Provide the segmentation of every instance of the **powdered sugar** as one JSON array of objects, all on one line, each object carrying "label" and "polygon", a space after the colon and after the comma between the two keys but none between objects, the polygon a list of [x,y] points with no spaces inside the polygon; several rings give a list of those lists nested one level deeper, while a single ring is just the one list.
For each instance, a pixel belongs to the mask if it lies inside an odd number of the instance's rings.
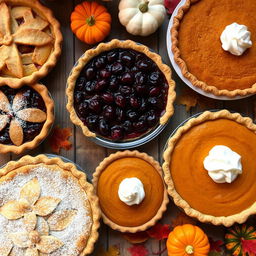
[{"label": "powdered sugar", "polygon": [[[75,210],[75,214],[70,224],[62,231],[50,231],[50,235],[56,237],[62,241],[64,245],[59,249],[48,255],[55,256],[61,256],[59,255],[72,256],[78,255],[81,253],[77,249],[77,244],[81,236],[89,235],[92,224],[92,220],[86,204],[88,205],[88,199],[86,194],[80,187],[77,180],[72,177],[64,178],[61,171],[56,170],[52,171],[49,166],[42,165],[34,168],[27,174],[19,174],[10,181],[0,184],[0,206],[1,206],[11,200],[15,200],[19,199],[20,190],[25,184],[35,177],[37,177],[41,188],[41,197],[46,196],[50,196],[61,200],[55,211],[68,210]],[[25,227],[23,223],[23,219],[15,220],[8,220],[0,214],[0,247],[9,241],[8,234],[15,232],[26,232]],[[25,255],[25,250],[14,247],[12,252],[13,252],[15,256],[21,256]]]}]

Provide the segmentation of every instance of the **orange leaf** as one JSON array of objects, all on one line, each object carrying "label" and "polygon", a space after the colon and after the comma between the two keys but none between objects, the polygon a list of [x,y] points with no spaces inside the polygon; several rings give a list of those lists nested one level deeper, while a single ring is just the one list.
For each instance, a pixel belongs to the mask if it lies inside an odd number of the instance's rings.
[{"label": "orange leaf", "polygon": [[190,89],[186,87],[182,89],[181,93],[177,98],[177,103],[181,105],[185,105],[186,107],[186,111],[189,112],[191,108],[196,106],[198,101],[198,94]]},{"label": "orange leaf", "polygon": [[124,233],[123,236],[127,241],[133,244],[137,244],[142,243],[148,240],[149,238],[149,236],[147,232],[145,231],[141,232],[133,233]]},{"label": "orange leaf", "polygon": [[127,249],[130,253],[131,256],[148,256],[149,254],[148,249],[143,245],[135,245],[131,246],[131,247]]},{"label": "orange leaf", "polygon": [[150,237],[158,240],[162,240],[168,238],[168,236],[170,232],[170,225],[166,224],[162,225],[164,224],[157,223],[157,224],[148,230],[147,232],[149,236]]},{"label": "orange leaf", "polygon": [[108,250],[106,252],[102,246],[101,245],[99,249],[96,253],[95,256],[120,256],[120,251],[118,247],[116,246],[110,246]]},{"label": "orange leaf", "polygon": [[177,226],[187,224],[192,224],[192,225],[196,224],[196,221],[182,212],[179,212],[177,216],[172,220],[171,227],[174,228]]},{"label": "orange leaf", "polygon": [[72,137],[72,132],[71,128],[65,128],[55,127],[53,130],[52,134],[49,139],[49,143],[51,148],[54,153],[59,153],[61,148],[62,148],[66,150],[70,150],[72,146],[71,142],[68,140],[71,135]]},{"label": "orange leaf", "polygon": [[212,99],[201,95],[190,89],[186,87],[182,89],[181,93],[177,98],[177,103],[181,105],[185,105],[186,107],[186,111],[189,112],[191,108],[197,106],[201,109],[214,109],[216,106],[216,101]]}]

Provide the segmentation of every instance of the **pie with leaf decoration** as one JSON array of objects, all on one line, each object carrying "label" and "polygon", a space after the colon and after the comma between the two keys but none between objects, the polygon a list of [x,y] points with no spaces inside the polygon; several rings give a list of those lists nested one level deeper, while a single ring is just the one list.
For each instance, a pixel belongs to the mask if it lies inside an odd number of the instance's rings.
[{"label": "pie with leaf decoration", "polygon": [[63,162],[58,158],[49,159],[44,155],[40,155],[36,157],[26,156],[15,162],[9,162],[0,172],[0,256],[32,256],[36,255],[51,256],[70,255],[75,256],[82,255],[86,255],[92,252],[94,244],[98,237],[99,215],[98,201],[94,194],[92,185],[87,182],[85,174],[77,170],[73,164]]},{"label": "pie with leaf decoration", "polygon": [[50,68],[56,64],[57,58],[61,52],[61,46],[62,36],[60,30],[58,21],[53,17],[51,11],[35,0],[0,0],[0,77],[0,85],[6,84],[14,88],[20,87],[24,84],[32,83],[36,81],[47,74]]},{"label": "pie with leaf decoration", "polygon": [[19,154],[25,150],[35,148],[48,134],[54,120],[54,102],[49,96],[47,88],[43,85],[39,84],[34,84],[36,85],[25,86],[19,89],[14,89],[7,86],[0,86],[0,153],[14,152],[15,154]]}]

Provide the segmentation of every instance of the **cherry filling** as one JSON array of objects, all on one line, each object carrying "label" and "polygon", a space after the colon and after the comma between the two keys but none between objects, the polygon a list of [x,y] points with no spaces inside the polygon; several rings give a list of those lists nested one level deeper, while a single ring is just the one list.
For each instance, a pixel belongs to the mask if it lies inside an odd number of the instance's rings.
[{"label": "cherry filling", "polygon": [[97,134],[109,139],[117,141],[139,137],[155,127],[159,122],[160,117],[164,114],[167,101],[168,88],[168,84],[164,75],[155,63],[148,57],[144,54],[131,49],[124,49],[118,48],[113,50],[104,52],[94,58],[84,67],[77,80],[74,93],[74,105],[77,115],[81,120],[89,129]]},{"label": "cherry filling", "polygon": [[[21,93],[23,98],[22,102],[21,107],[19,110],[27,108],[36,108],[41,110],[45,112],[46,114],[46,107],[44,101],[40,95],[34,90],[31,88],[26,86],[21,89],[13,89],[7,86],[5,86],[0,88],[1,91],[5,94],[8,99],[10,106],[12,107],[14,98],[17,93]],[[41,131],[44,124],[44,122],[42,123],[35,123],[27,122],[18,118],[16,115],[15,111],[11,111],[8,113],[10,121],[9,120],[9,122],[1,132],[0,130],[0,143],[3,144],[9,145],[13,145],[9,135],[10,122],[13,118],[17,119],[20,122],[23,129],[23,143],[30,141],[32,141]],[[5,115],[6,113],[0,110],[0,115]]]}]

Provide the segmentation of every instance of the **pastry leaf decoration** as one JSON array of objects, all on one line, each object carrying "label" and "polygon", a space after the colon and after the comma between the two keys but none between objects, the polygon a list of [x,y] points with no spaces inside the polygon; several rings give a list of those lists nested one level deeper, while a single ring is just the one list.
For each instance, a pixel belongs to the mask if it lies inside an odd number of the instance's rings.
[{"label": "pastry leaf decoration", "polygon": [[[22,93],[17,93],[15,96],[11,105],[8,99],[4,93],[0,90],[0,110],[2,113],[0,116],[0,132],[10,123],[9,131],[9,135],[11,140],[14,145],[19,146],[23,143],[23,122],[41,123],[45,121],[47,117],[46,113],[40,109],[34,108],[26,108],[27,102]],[[38,195],[33,192],[31,195],[28,190],[27,197],[32,197],[27,199],[27,201],[33,204],[34,203],[29,201],[39,199],[35,197]],[[38,190],[37,193],[41,193]],[[33,187],[30,189],[34,189]],[[21,197],[22,199],[22,194]]]},{"label": "pastry leaf decoration", "polygon": [[[39,17],[34,17],[32,10],[28,7],[17,7],[9,8],[3,1],[0,5],[1,20],[0,23],[0,69],[3,73],[6,72],[9,76],[13,76],[18,78],[22,78],[24,76],[30,75],[37,70],[36,64],[41,64],[40,54],[38,52],[44,53],[44,49],[41,49],[42,46],[48,45],[52,43],[53,37],[47,33],[43,31],[49,24],[49,23]],[[27,63],[24,66],[22,62],[22,57],[18,49],[18,45],[26,45],[30,46],[35,47],[36,50],[33,54],[32,61],[31,63]],[[17,19],[22,19],[22,24],[18,25]],[[6,65],[7,71],[4,68]],[[28,68],[29,64],[31,66]],[[37,51],[37,55],[35,53]]]},{"label": "pastry leaf decoration", "polygon": [[[61,201],[60,199],[48,196],[40,197],[41,188],[37,178],[33,178],[22,187],[20,191],[20,198],[17,200],[10,201],[4,204],[0,209],[0,213],[6,218],[13,221],[23,217],[23,221],[26,231],[24,232],[9,233],[8,237],[12,242],[0,246],[0,256],[8,256],[14,246],[25,249],[25,255],[28,256],[50,254],[63,246],[62,241],[51,235],[51,231],[61,231],[68,227],[77,212],[74,210],[62,210],[53,212]],[[44,216],[48,217],[47,221],[43,218]]]}]

